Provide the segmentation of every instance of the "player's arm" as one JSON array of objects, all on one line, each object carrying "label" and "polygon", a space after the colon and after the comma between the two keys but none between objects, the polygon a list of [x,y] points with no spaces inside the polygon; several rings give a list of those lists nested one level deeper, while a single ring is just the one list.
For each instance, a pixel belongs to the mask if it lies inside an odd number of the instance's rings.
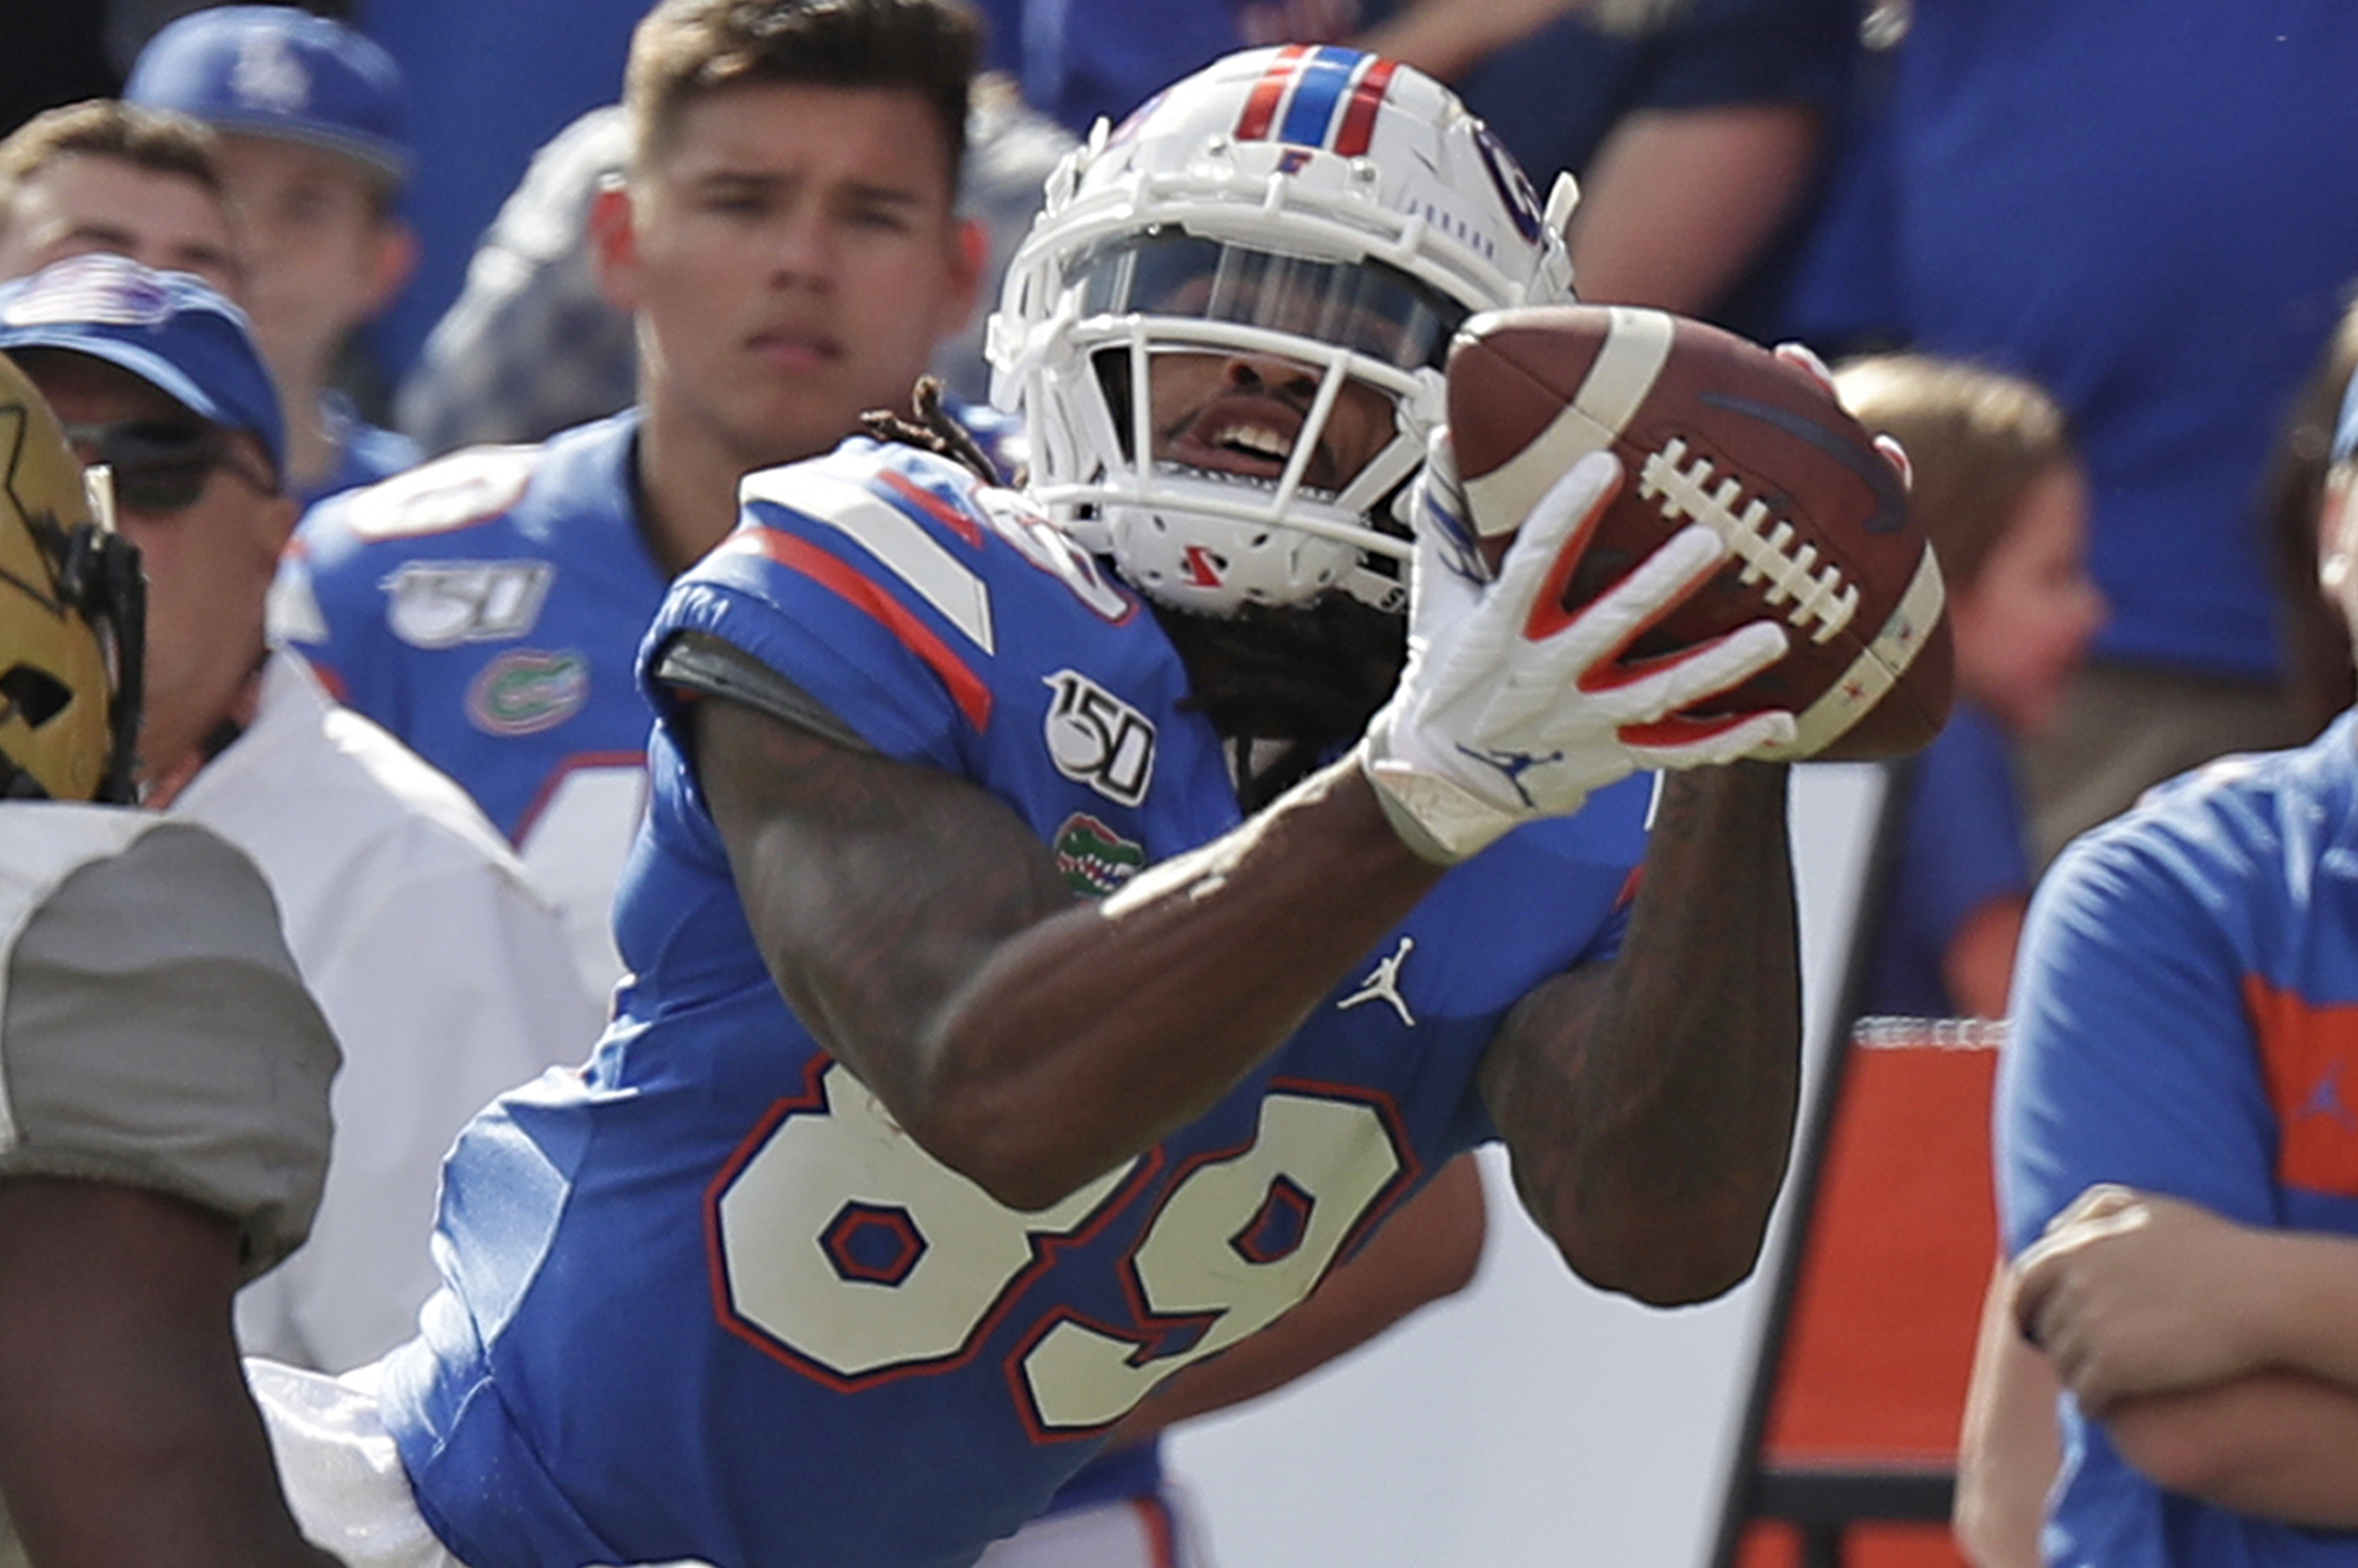
[{"label": "player's arm", "polygon": [[0,1036],[0,1086],[12,1123],[0,1142],[0,1493],[34,1562],[49,1567],[326,1563],[301,1544],[284,1503],[231,1329],[232,1298],[239,1284],[301,1244],[316,1204],[330,1140],[329,1088],[338,1050],[285,949],[272,896],[252,865],[208,832],[164,822],[81,865],[40,904],[7,953],[8,1008]]},{"label": "player's arm", "polygon": [[2358,1391],[2296,1372],[2264,1371],[2196,1390],[2125,1398],[2110,1407],[2104,1423],[2113,1445],[2125,1461],[2162,1488],[2235,1511],[2314,1528],[2358,1529]]},{"label": "player's arm", "polygon": [[1517,1192],[1574,1269],[1591,1283],[1659,1303],[1699,1301],[1725,1291],[1751,1271],[1786,1163],[1797,1099],[1801,1026],[1798,938],[1785,821],[1788,769],[1779,765],[1746,763],[1667,775],[1628,932],[1620,957],[1553,979],[1524,1000],[1484,1058],[1481,1085],[1511,1156]]},{"label": "player's arm", "polygon": [[229,1301],[239,1281],[239,1239],[230,1220],[175,1198],[113,1182],[39,1177],[0,1179],[0,1494],[32,1560],[47,1568],[121,1568],[140,1563],[328,1566],[333,1560],[302,1543],[279,1491],[277,1475],[229,1333]]},{"label": "player's arm", "polygon": [[[1038,1208],[1063,1197],[1203,1113],[1272,1050],[1435,883],[1442,870],[1523,821],[1575,812],[1590,791],[1645,766],[1715,763],[1792,736],[1789,715],[1760,715],[1647,752],[1621,734],[1739,683],[1784,649],[1783,632],[1762,622],[1592,695],[1579,678],[1724,558],[1726,544],[1696,525],[1587,608],[1535,638],[1530,608],[1581,525],[1619,486],[1619,464],[1601,455],[1580,465],[1534,511],[1490,589],[1420,564],[1414,635],[1424,646],[1361,752],[1324,768],[1223,838],[1153,866],[1101,903],[1077,905],[1026,823],[972,782],[881,757],[739,701],[708,699],[689,711],[697,770],[757,941],[786,1000],[924,1147],[1014,1208]],[[1511,770],[1466,757],[1514,756]]]},{"label": "player's arm", "polygon": [[1406,849],[1351,763],[1319,773],[1229,837],[1150,869],[1102,903],[1076,901],[1044,847],[1015,814],[972,782],[840,744],[739,703],[707,699],[690,710],[697,771],[756,937],[786,1000],[926,1149],[1014,1207],[1052,1203],[1202,1114],[1278,1043],[1437,880],[1441,870]]},{"label": "player's arm", "polygon": [[1175,1422],[1234,1406],[1270,1392],[1349,1351],[1422,1307],[1465,1287],[1478,1269],[1488,1226],[1479,1167],[1471,1154],[1458,1156],[1381,1227],[1363,1249],[1332,1271],[1310,1295],[1268,1326],[1215,1357],[1194,1364],[1164,1383],[1115,1428],[1109,1439],[1116,1447],[1143,1442]]}]

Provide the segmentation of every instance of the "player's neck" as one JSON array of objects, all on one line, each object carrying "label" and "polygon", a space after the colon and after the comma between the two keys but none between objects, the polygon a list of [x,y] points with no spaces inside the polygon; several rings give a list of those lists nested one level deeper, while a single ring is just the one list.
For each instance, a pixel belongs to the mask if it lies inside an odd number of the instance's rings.
[{"label": "player's neck", "polygon": [[270,360],[269,366],[281,395],[286,445],[285,477],[290,489],[301,493],[322,484],[337,470],[342,449],[324,403],[330,382],[330,365],[324,363],[290,362],[283,358]]},{"label": "player's neck", "polygon": [[676,577],[724,539],[735,522],[737,485],[746,469],[738,458],[692,420],[666,411],[660,398],[642,399],[645,414],[636,442],[635,488],[639,533],[666,577]]}]

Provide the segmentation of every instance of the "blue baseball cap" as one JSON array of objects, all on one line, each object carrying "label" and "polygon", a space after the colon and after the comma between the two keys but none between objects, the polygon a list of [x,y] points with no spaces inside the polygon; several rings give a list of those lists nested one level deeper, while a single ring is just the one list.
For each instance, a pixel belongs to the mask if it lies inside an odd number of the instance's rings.
[{"label": "blue baseball cap", "polygon": [[407,176],[411,159],[406,136],[406,88],[395,57],[375,41],[336,21],[288,6],[225,6],[191,12],[156,32],[135,61],[121,95],[127,102],[181,111],[221,130],[292,139],[361,160],[397,183]]},{"label": "blue baseball cap", "polygon": [[52,348],[85,354],[131,371],[216,427],[254,434],[267,454],[274,477],[283,477],[284,426],[276,386],[252,340],[245,315],[231,301],[193,273],[155,271],[122,256],[91,252],[62,259],[26,277],[0,284],[0,351]]}]

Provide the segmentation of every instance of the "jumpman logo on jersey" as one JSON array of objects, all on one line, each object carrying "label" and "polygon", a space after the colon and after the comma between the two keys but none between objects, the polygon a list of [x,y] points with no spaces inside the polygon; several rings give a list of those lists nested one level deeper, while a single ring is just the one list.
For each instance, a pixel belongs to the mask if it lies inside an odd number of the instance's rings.
[{"label": "jumpman logo on jersey", "polygon": [[2341,1091],[2342,1062],[2337,1060],[2329,1065],[2301,1109],[2301,1117],[2328,1116],[2347,1129],[2358,1132],[2358,1115],[2353,1115]]},{"label": "jumpman logo on jersey", "polygon": [[1534,768],[1563,760],[1564,754],[1561,751],[1542,754],[1515,752],[1486,752],[1460,745],[1462,752],[1497,770],[1514,790],[1524,805],[1529,807],[1536,803],[1522,783],[1522,775]]},{"label": "jumpman logo on jersey", "polygon": [[1337,1004],[1338,1011],[1368,1002],[1381,1000],[1393,1007],[1405,1026],[1413,1026],[1416,1023],[1398,989],[1399,969],[1415,944],[1413,936],[1403,935],[1393,953],[1380,961],[1357,991]]}]

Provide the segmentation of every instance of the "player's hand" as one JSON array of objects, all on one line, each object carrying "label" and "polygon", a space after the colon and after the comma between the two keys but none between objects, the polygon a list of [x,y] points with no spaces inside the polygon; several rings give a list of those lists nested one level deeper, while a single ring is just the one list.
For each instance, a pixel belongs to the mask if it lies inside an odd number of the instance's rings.
[{"label": "player's hand", "polygon": [[[1771,351],[1775,357],[1809,376],[1831,396],[1848,408],[1833,372],[1815,350],[1799,341],[1785,341],[1775,345]],[[1904,491],[1913,489],[1913,464],[1901,443],[1889,433],[1876,433],[1871,443],[1896,472]]]},{"label": "player's hand", "polygon": [[2012,1269],[2013,1308],[2027,1334],[2044,1350],[2089,1414],[2098,1416],[2122,1398],[2208,1385],[2250,1371],[2265,1359],[2266,1349],[2252,1340],[2252,1317],[2241,1286],[2265,1274],[2262,1236],[2191,1204],[2108,1184],[2092,1187],[2052,1220],[2039,1240],[2022,1253]]},{"label": "player's hand", "polygon": [[1709,526],[1694,524],[1672,537],[1626,579],[1573,615],[1558,607],[1567,576],[1597,517],[1623,481],[1620,461],[1605,452],[1582,460],[1550,488],[1517,532],[1494,583],[1478,583],[1463,550],[1465,508],[1445,432],[1436,432],[1414,499],[1416,558],[1412,584],[1409,661],[1391,702],[1371,721],[1359,759],[1396,829],[1421,856],[1445,865],[1468,857],[1522,821],[1576,812],[1591,792],[1639,769],[1722,764],[1790,743],[1794,719],[1777,710],[1707,720],[1671,717],[1693,703],[1740,684],[1785,654],[1785,631],[1760,621],[1629,673],[1609,665],[1633,639],[1718,570],[1728,547]]}]

